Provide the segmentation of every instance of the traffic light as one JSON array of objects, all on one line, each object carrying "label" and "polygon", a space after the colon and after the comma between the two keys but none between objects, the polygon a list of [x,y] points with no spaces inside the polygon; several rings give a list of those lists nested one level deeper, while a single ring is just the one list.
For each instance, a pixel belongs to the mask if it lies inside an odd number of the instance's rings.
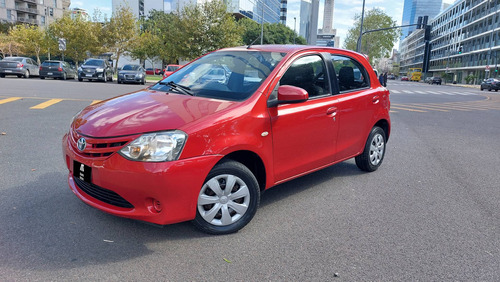
[{"label": "traffic light", "polygon": [[498,73],[498,67],[495,68],[495,73]]},{"label": "traffic light", "polygon": [[458,50],[458,54],[462,54],[462,49],[463,51],[462,46],[459,46]]}]

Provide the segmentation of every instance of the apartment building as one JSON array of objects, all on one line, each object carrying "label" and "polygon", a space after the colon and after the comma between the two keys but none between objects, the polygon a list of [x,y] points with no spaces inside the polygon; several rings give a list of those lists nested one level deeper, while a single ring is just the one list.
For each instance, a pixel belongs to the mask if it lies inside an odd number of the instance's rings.
[{"label": "apartment building", "polygon": [[69,0],[0,0],[0,22],[21,23],[43,26],[47,26],[58,18],[62,17],[64,12],[69,9],[71,1]]},{"label": "apartment building", "polygon": [[[450,73],[454,82],[465,83],[465,76],[474,75],[478,84],[483,78],[497,77],[500,57],[500,0],[458,0],[429,22],[431,26],[430,47],[429,75],[444,73]],[[416,30],[403,40],[400,46],[401,56],[401,73],[406,73],[410,67],[422,67],[424,51],[424,30]]]}]

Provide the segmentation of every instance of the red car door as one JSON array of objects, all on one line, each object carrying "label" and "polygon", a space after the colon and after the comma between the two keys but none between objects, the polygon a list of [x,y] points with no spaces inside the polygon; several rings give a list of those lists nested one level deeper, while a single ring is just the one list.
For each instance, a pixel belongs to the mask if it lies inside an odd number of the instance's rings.
[{"label": "red car door", "polygon": [[306,102],[279,105],[270,109],[273,143],[274,170],[276,183],[292,178],[331,164],[334,160],[335,146],[338,128],[337,113],[337,98],[332,95],[325,63],[319,55],[301,56],[293,62],[283,75],[280,81],[280,85],[291,85],[303,88],[308,92],[309,98]]}]

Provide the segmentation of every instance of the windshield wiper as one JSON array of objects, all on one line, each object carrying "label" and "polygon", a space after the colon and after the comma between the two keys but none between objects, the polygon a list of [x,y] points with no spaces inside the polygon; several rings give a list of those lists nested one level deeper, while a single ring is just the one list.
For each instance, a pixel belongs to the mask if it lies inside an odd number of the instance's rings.
[{"label": "windshield wiper", "polygon": [[172,81],[166,83],[164,82],[159,82],[160,85],[166,85],[170,87],[171,89],[176,90],[181,93],[184,94],[192,96],[194,96],[194,94],[189,87],[178,84]]}]

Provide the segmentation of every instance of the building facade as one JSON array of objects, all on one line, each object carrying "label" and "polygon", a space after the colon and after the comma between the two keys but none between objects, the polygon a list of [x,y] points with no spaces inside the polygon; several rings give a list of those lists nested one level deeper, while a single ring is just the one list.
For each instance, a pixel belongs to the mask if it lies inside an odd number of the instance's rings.
[{"label": "building facade", "polygon": [[319,4],[319,0],[302,0],[300,7],[300,24],[299,35],[305,38],[307,42],[307,44],[312,45],[316,45],[317,37],[317,33]]},{"label": "building facade", "polygon": [[[441,10],[442,4],[442,0],[404,0],[403,13],[402,21],[402,25],[417,24],[418,17],[427,15],[431,19],[438,14]],[[402,28],[402,34],[400,38],[401,41],[411,33],[416,30],[415,26]]]},{"label": "building facade", "polygon": [[[479,83],[483,78],[498,77],[498,61],[500,57],[500,0],[458,0],[430,21],[431,28],[430,45],[430,60],[429,75],[450,74],[451,80],[460,83],[466,83],[466,77],[473,76],[475,83]],[[401,72],[405,73],[410,67],[423,67],[424,30],[417,30],[404,39],[400,46],[401,56]]]},{"label": "building facade", "polygon": [[70,5],[70,0],[0,0],[0,22],[18,23],[31,24],[41,26],[46,26],[63,16],[64,12],[68,10]]}]

